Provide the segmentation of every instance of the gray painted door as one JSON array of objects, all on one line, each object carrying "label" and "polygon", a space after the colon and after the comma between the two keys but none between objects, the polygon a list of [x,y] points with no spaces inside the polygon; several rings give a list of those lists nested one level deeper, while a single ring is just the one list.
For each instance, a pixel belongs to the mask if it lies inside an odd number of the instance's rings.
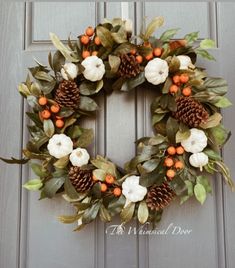
[{"label": "gray painted door", "polygon": [[[98,221],[78,233],[73,233],[71,226],[60,224],[55,216],[71,212],[71,208],[60,198],[38,202],[38,193],[29,193],[20,186],[32,175],[27,167],[7,166],[1,163],[0,184],[0,268],[68,268],[77,267],[82,268],[103,267],[144,268],[195,267],[206,268],[233,268],[235,264],[235,196],[223,184],[219,175],[213,179],[214,195],[209,197],[203,208],[193,200],[182,206],[175,204],[167,209],[158,229],[166,229],[171,223],[182,228],[193,230],[189,235],[138,235],[132,234],[119,236],[104,233],[108,226]],[[159,2],[131,3],[59,2],[36,2],[34,3],[0,3],[0,10],[0,82],[0,111],[1,117],[0,138],[0,155],[8,156],[13,155],[18,156],[28,137],[25,127],[28,122],[23,113],[27,108],[16,91],[16,86],[26,75],[26,67],[33,64],[33,56],[46,64],[48,50],[52,48],[47,36],[50,31],[58,34],[62,39],[66,39],[70,31],[73,37],[82,32],[87,25],[94,25],[104,17],[131,17],[135,22],[137,31],[144,16],[154,17],[162,14],[166,20],[166,28],[182,27],[179,38],[187,32],[200,30],[200,38],[210,37],[216,40],[218,46],[213,52],[217,59],[217,63],[211,62],[199,61],[200,65],[208,68],[209,74],[225,76],[231,86],[229,95],[235,104],[235,92],[233,86],[235,82],[235,46],[234,17],[235,3],[207,3],[203,2],[167,3]],[[121,165],[135,153],[134,140],[139,137],[151,134],[149,107],[153,92],[144,92],[140,90],[125,94],[116,93],[109,97],[101,97],[98,101],[101,108],[96,119],[85,123],[96,130],[95,151],[104,154]],[[234,156],[235,142],[232,138],[222,154],[230,166],[233,174],[235,174]],[[235,132],[234,118],[235,108],[230,108],[224,115],[224,124]],[[131,227],[139,227],[133,222]]]}]

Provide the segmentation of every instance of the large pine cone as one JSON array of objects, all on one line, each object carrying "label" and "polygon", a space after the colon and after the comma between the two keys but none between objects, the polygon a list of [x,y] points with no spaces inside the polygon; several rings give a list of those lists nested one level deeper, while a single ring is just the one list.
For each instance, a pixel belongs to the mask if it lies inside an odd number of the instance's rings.
[{"label": "large pine cone", "polygon": [[121,77],[127,78],[131,78],[137,76],[140,72],[140,66],[138,62],[136,60],[135,56],[130,54],[123,54],[120,56],[121,62],[118,71],[118,72]]},{"label": "large pine cone", "polygon": [[148,207],[152,210],[154,210],[158,211],[162,209],[167,206],[171,202],[175,195],[174,191],[172,190],[168,184],[169,183],[164,183],[159,186],[152,186],[148,192],[146,202]]},{"label": "large pine cone", "polygon": [[77,192],[83,192],[87,191],[91,189],[94,183],[92,177],[92,171],[90,170],[83,170],[79,167],[74,167],[74,166],[70,168],[69,173],[69,178],[72,184],[75,188]]},{"label": "large pine cone", "polygon": [[79,93],[79,89],[77,85],[74,81],[64,80],[59,84],[59,86],[55,93],[55,100],[61,107],[65,107],[73,109],[77,109],[79,105],[80,94]]},{"label": "large pine cone", "polygon": [[181,96],[176,99],[177,109],[177,111],[173,113],[173,117],[179,121],[190,127],[198,127],[201,123],[205,123],[208,120],[209,116],[208,112],[206,110],[201,103],[200,103],[191,97],[187,97]]}]

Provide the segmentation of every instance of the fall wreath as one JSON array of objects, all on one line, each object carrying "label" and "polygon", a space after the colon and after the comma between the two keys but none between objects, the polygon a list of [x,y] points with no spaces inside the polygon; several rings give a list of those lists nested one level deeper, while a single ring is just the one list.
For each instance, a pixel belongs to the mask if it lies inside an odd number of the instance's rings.
[{"label": "fall wreath", "polygon": [[[114,215],[120,214],[121,222],[125,223],[136,217],[142,225],[147,221],[154,223],[160,220],[164,208],[177,198],[182,203],[194,196],[202,204],[211,191],[209,175],[220,172],[230,187],[234,189],[230,174],[220,155],[220,150],[229,138],[230,134],[221,123],[222,117],[220,109],[232,105],[225,95],[227,91],[227,82],[221,78],[208,77],[204,69],[195,65],[197,55],[211,60],[215,58],[206,50],[214,47],[214,42],[209,39],[198,41],[198,32],[189,33],[181,40],[171,40],[179,29],[169,29],[157,38],[152,35],[163,23],[163,17],[156,17],[145,27],[137,37],[132,36],[132,24],[130,20],[114,19],[103,23],[94,28],[90,27],[75,41],[68,39],[67,45],[63,44],[55,34],[50,34],[51,40],[57,50],[53,55],[49,53],[49,68],[37,62],[36,66],[29,69],[29,74],[25,82],[19,85],[19,91],[32,109],[27,114],[33,124],[27,125],[31,137],[23,153],[25,158],[18,160],[14,158],[1,160],[11,163],[26,163],[32,159],[31,167],[38,178],[29,181],[23,186],[29,190],[39,190],[41,194],[40,199],[53,197],[59,193],[77,209],[75,215],[60,216],[59,220],[65,223],[78,222],[77,231],[98,217],[108,223]],[[137,142],[137,155],[127,163],[123,169],[118,167],[108,158],[99,155],[91,157],[86,149],[93,139],[93,131],[80,126],[80,118],[95,115],[98,106],[92,97],[104,91],[109,94],[116,90],[129,91],[141,85],[142,89],[149,87],[158,95],[153,99],[151,104],[152,124],[156,136],[140,138]]]}]

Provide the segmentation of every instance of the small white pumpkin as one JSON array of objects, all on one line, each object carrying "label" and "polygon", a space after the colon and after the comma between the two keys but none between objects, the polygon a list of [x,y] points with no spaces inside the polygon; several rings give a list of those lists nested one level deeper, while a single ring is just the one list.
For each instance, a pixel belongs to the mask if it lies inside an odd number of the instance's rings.
[{"label": "small white pumpkin", "polygon": [[206,165],[207,165],[209,160],[207,155],[205,153],[201,152],[197,153],[195,153],[190,156],[189,159],[190,164],[194,167],[200,168],[200,171],[202,171],[202,167]]},{"label": "small white pumpkin", "polygon": [[84,77],[88,80],[93,82],[98,81],[102,79],[104,74],[105,74],[105,67],[102,60],[96,56],[90,56],[88,57],[82,61],[82,65],[85,69],[83,72]]},{"label": "small white pumpkin", "polygon": [[123,183],[122,184],[122,192],[123,194],[126,198],[126,202],[125,206],[126,206],[131,202],[135,202],[142,201],[147,192],[147,188],[143,186],[139,185],[139,181],[140,177],[138,176],[133,175],[128,177],[127,177]]},{"label": "small white pumpkin", "polygon": [[70,161],[74,167],[75,166],[80,167],[84,165],[88,164],[90,157],[90,156],[87,151],[86,149],[80,148],[76,148],[78,149],[74,149],[70,155]]},{"label": "small white pumpkin", "polygon": [[78,69],[77,65],[76,65],[72,63],[67,63],[63,65],[61,69],[61,73],[62,77],[66,80],[72,80],[76,78],[78,74]]},{"label": "small white pumpkin", "polygon": [[204,132],[204,131],[194,128],[190,129],[190,136],[186,139],[181,142],[181,144],[185,150],[185,151],[193,153],[198,153],[202,151],[207,145],[207,137]]},{"label": "small white pumpkin", "polygon": [[73,143],[70,137],[69,137],[64,134],[56,134],[51,137],[47,146],[48,150],[50,155],[53,156],[58,159],[64,157],[68,155],[72,152],[73,148]]},{"label": "small white pumpkin", "polygon": [[149,82],[154,85],[157,85],[162,83],[165,82],[166,78],[168,77],[169,69],[168,65],[166,61],[159,58],[152,59],[154,60],[149,61],[145,68],[145,76],[148,82]]},{"label": "small white pumpkin", "polygon": [[193,68],[194,66],[192,63],[191,58],[188,56],[184,55],[180,55],[178,56],[177,57],[177,58],[180,62],[180,70],[186,70],[190,67]]}]

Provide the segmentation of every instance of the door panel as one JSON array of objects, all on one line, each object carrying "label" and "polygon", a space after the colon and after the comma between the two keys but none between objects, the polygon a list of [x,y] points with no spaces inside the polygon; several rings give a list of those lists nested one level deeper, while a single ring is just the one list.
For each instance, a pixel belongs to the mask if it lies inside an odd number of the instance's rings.
[{"label": "door panel", "polygon": [[[163,230],[172,224],[192,231],[190,235],[126,235],[113,235],[104,233],[110,225],[119,223],[118,218],[108,225],[97,221],[78,233],[73,233],[71,225],[63,225],[57,221],[57,216],[70,213],[74,210],[60,197],[53,200],[38,201],[39,195],[22,190],[21,184],[34,176],[28,167],[8,166],[1,164],[0,196],[0,268],[31,268],[98,267],[152,268],[156,267],[165,268],[171,267],[232,268],[235,260],[234,254],[235,248],[234,244],[235,234],[233,230],[235,222],[234,195],[222,184],[220,176],[213,178],[214,196],[209,196],[203,208],[195,201],[190,201],[180,207],[176,203],[166,209],[158,229]],[[217,57],[217,63],[199,60],[198,65],[208,68],[208,73],[225,77],[230,85],[229,97],[235,101],[235,96],[232,86],[235,82],[234,73],[235,56],[231,53],[235,45],[235,35],[229,31],[234,22],[235,3],[209,3],[197,2],[191,3],[137,2],[110,2],[106,3],[84,2],[38,2],[36,3],[21,3],[1,4],[0,15],[0,30],[2,42],[0,44],[1,66],[8,66],[1,71],[0,108],[1,114],[7,113],[8,117],[2,117],[0,148],[0,155],[8,156],[18,153],[28,140],[26,128],[28,121],[23,112],[28,109],[14,89],[19,81],[23,80],[26,74],[26,68],[34,64],[33,57],[46,65],[48,51],[53,48],[49,40],[49,32],[54,32],[65,41],[70,33],[73,38],[82,33],[88,24],[94,26],[105,17],[110,18],[117,17],[130,18],[134,21],[135,31],[139,33],[143,17],[151,18],[157,15],[165,16],[165,26],[155,34],[161,34],[165,29],[178,27],[182,28],[177,37],[182,38],[185,33],[200,30],[200,38],[214,38],[218,47],[211,52]],[[89,153],[106,155],[121,166],[135,154],[134,142],[137,138],[152,134],[150,112],[149,107],[155,93],[139,88],[129,93],[114,93],[110,96],[104,95],[97,99],[100,109],[95,120],[91,119],[82,123],[87,127],[94,128],[96,139]],[[232,138],[223,153],[225,159],[231,167],[232,174],[235,174],[233,165],[235,144]],[[235,131],[232,117],[235,108],[230,108],[224,114],[224,124]],[[127,228],[140,228],[136,222],[132,222]],[[7,96],[11,105],[6,105]]]}]

